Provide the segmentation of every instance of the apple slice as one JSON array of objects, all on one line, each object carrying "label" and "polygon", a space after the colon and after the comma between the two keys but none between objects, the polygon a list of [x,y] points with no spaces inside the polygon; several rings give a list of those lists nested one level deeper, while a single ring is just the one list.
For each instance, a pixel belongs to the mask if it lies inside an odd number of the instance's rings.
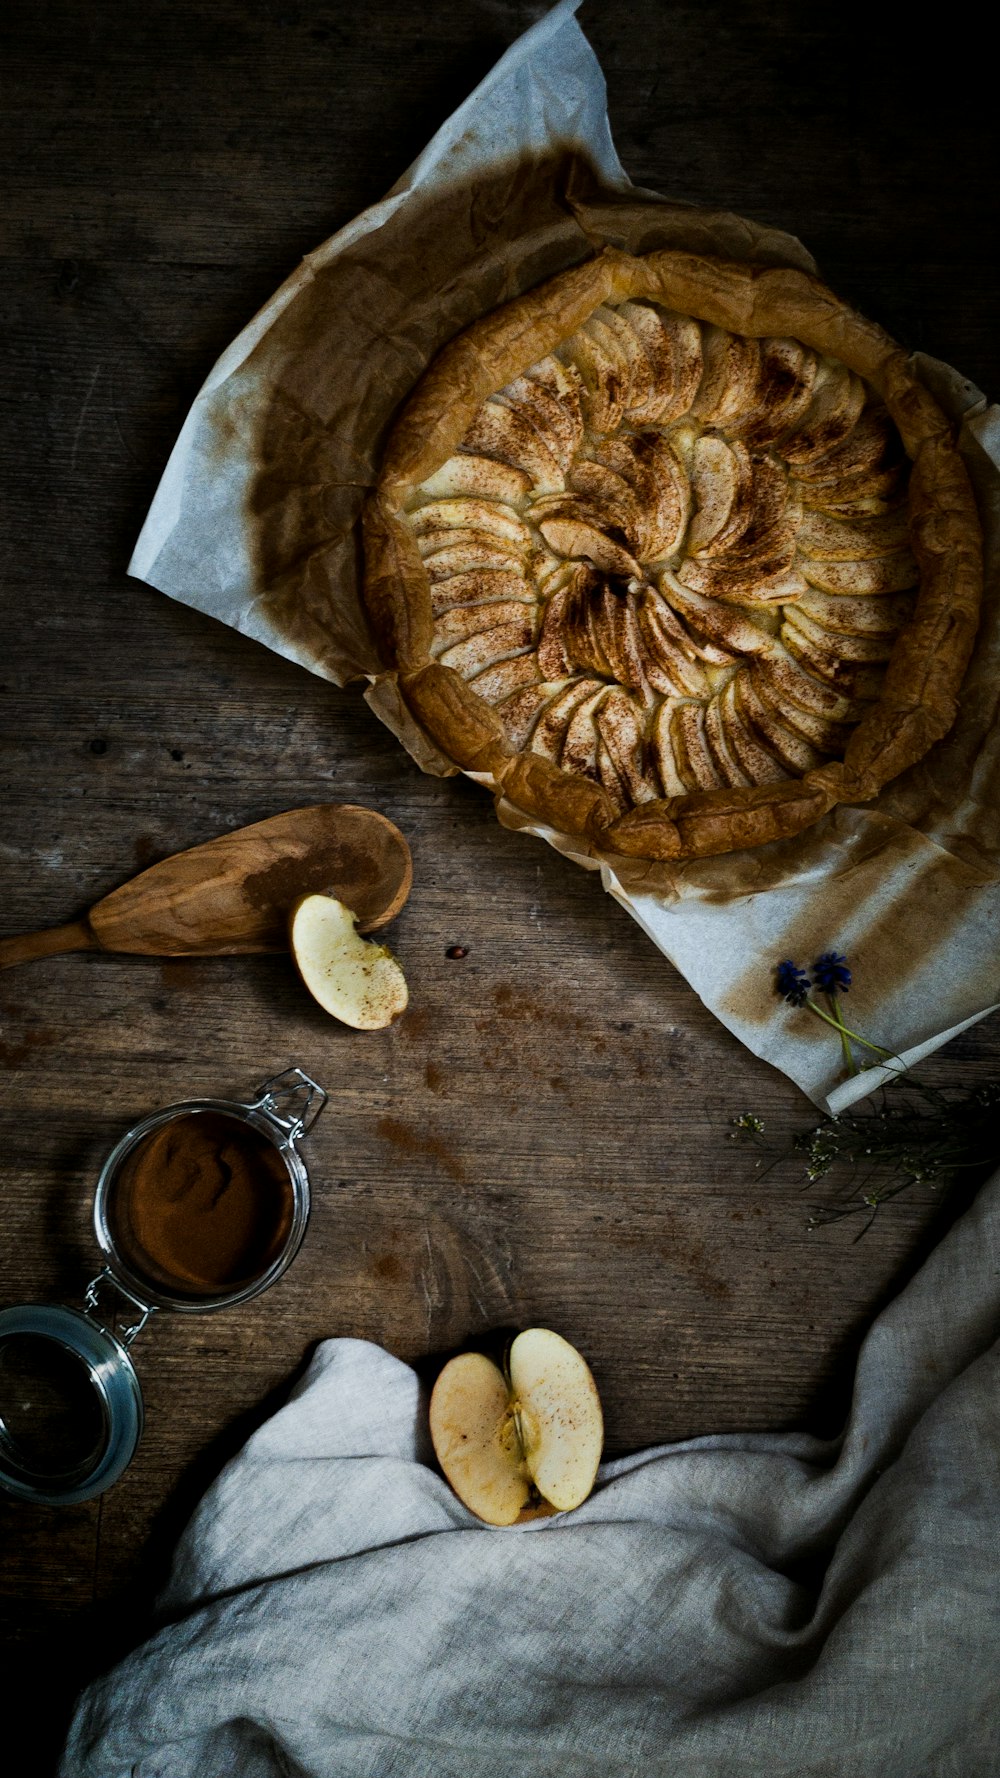
[{"label": "apple slice", "polygon": [[531,1496],[531,1485],[526,1462],[519,1444],[509,1385],[499,1367],[483,1354],[469,1351],[454,1358],[442,1370],[433,1389],[430,1405],[430,1428],[434,1451],[449,1483],[462,1502],[489,1525],[504,1526],[514,1524]]},{"label": "apple slice", "polygon": [[328,1013],[355,1029],[380,1029],[389,1025],[408,1005],[408,991],[402,969],[386,947],[364,940],[358,932],[354,913],[335,898],[317,893],[304,896],[292,909],[289,925],[290,948],[304,984]]},{"label": "apple slice", "polygon": [[509,1351],[507,1376],[484,1354],[469,1352],[450,1360],[438,1377],[430,1401],[430,1430],[434,1450],[445,1476],[463,1503],[487,1524],[505,1527],[538,1515],[535,1494],[557,1511],[571,1510],[585,1500],[593,1488],[603,1444],[603,1420],[597,1391],[589,1367],[576,1349],[552,1330],[531,1328],[516,1336]]}]

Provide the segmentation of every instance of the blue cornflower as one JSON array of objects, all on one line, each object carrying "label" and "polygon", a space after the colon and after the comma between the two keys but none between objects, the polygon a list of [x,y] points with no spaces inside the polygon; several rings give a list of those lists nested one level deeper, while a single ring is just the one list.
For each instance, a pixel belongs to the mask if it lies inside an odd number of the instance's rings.
[{"label": "blue cornflower", "polygon": [[821,955],[812,965],[812,980],[815,987],[831,997],[850,989],[852,979],[846,956],[831,951]]},{"label": "blue cornflower", "polygon": [[787,959],[778,964],[776,971],[776,992],[795,1007],[805,1005],[809,991],[809,981],[806,973],[792,961]]},{"label": "blue cornflower", "polygon": [[[899,1061],[893,1053],[845,1025],[837,996],[851,987],[852,975],[845,956],[834,951],[822,953],[811,966],[810,975],[788,958],[777,965],[775,975],[776,991],[795,1008],[804,1008],[838,1032],[846,1071],[849,1076],[858,1073],[851,1044],[857,1043],[882,1062]],[[820,1005],[811,992],[812,987],[826,999],[826,1008]]]}]

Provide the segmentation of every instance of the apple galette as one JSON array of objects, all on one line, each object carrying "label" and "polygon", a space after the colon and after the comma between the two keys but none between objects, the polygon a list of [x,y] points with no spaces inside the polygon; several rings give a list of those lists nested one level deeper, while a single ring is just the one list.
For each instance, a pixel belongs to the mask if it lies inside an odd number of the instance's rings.
[{"label": "apple galette", "polygon": [[794,833],[838,803],[866,801],[949,730],[976,629],[981,577],[979,519],[949,423],[893,341],[800,271],[750,268],[667,251],[638,259],[611,250],[487,316],[450,344],[430,368],[394,427],[365,520],[366,602],[382,654],[412,715],[457,766],[481,775],[518,808],[603,852],[664,859],[716,853]]}]

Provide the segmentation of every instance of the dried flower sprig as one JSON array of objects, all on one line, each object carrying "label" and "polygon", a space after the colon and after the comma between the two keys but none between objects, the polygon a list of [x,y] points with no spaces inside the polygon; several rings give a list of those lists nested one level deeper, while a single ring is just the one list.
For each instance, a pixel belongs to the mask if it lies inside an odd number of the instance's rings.
[{"label": "dried flower sprig", "polygon": [[771,1155],[766,1172],[784,1158],[798,1155],[804,1159],[807,1188],[839,1171],[847,1186],[834,1201],[817,1208],[807,1220],[811,1228],[866,1210],[865,1233],[882,1204],[914,1184],[935,1188],[949,1183],[962,1171],[1000,1165],[1000,1082],[953,1090],[936,1089],[907,1074],[900,1057],[845,1025],[839,998],[852,987],[852,973],[846,956],[833,950],[823,952],[807,971],[789,958],[779,962],[774,972],[774,989],[791,1007],[807,1010],[838,1032],[848,1074],[859,1072],[852,1046],[858,1044],[872,1057],[862,1067],[894,1062],[899,1066],[880,1089],[872,1109],[824,1117],[818,1124],[776,1147],[767,1141],[763,1120],[747,1111],[732,1120],[732,1139],[749,1141]]},{"label": "dried flower sprig", "polygon": [[[854,1076],[859,1069],[851,1045],[855,1042],[884,1062],[893,1060],[893,1052],[869,1040],[846,1025],[840,1006],[839,995],[848,991],[853,983],[847,957],[833,950],[821,954],[811,966],[811,975],[789,959],[785,959],[777,965],[775,972],[775,991],[793,1006],[806,1009],[838,1031],[846,1072]],[[811,987],[823,995],[827,1003],[827,1010],[820,1006],[809,991]]]},{"label": "dried flower sprig", "polygon": [[747,1112],[733,1120],[733,1139],[748,1139],[773,1155],[768,1167],[797,1154],[805,1159],[806,1189],[839,1170],[846,1187],[832,1202],[817,1207],[807,1220],[809,1228],[819,1227],[848,1216],[868,1212],[857,1239],[870,1227],[881,1206],[909,1187],[919,1184],[935,1189],[951,1185],[961,1173],[1000,1165],[1000,1081],[968,1088],[938,1089],[910,1076],[896,1076],[881,1089],[872,1110],[827,1118],[775,1149],[766,1140],[762,1119]]}]

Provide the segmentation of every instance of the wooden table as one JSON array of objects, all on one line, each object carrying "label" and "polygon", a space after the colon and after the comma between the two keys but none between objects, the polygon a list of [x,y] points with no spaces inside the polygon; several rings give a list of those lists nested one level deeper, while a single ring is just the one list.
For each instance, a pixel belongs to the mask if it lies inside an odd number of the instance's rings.
[{"label": "wooden table", "polygon": [[[154,858],[283,808],[320,800],[358,801],[386,811],[411,839],[416,886],[392,936],[412,985],[412,1011],[388,1033],[356,1034],[331,1024],[302,994],[284,958],[172,962],[71,955],[1,977],[3,1301],[78,1300],[97,1266],[88,1213],[99,1161],[121,1131],[149,1109],[196,1094],[240,1094],[294,1060],[328,1085],[332,1101],[308,1146],[316,1203],[307,1245],[279,1289],[244,1308],[197,1320],[161,1316],[135,1349],[148,1411],[145,1437],[127,1478],[103,1500],[55,1513],[2,1505],[7,1684],[43,1670],[51,1690],[35,1770],[49,1768],[76,1685],[141,1634],[174,1538],[207,1481],[283,1395],[318,1339],[351,1333],[416,1361],[497,1323],[551,1323],[588,1353],[606,1403],[609,1451],[724,1428],[837,1427],[865,1323],[937,1234],[949,1208],[914,1194],[895,1203],[857,1247],[851,1223],[809,1234],[800,1170],[755,1174],[752,1155],[728,1141],[729,1118],[752,1107],[780,1134],[808,1125],[811,1109],[796,1088],[740,1048],[594,880],[532,840],[501,830],[476,786],[424,778],[352,690],[339,693],[252,643],[126,578],[128,554],[188,403],[220,350],[303,254],[380,195],[540,7],[511,0],[441,0],[437,7],[176,0],[8,0],[4,12],[3,429],[4,549],[2,931],[64,921]],[[998,390],[996,133],[987,109],[962,91],[973,38],[902,45],[875,9],[860,39],[833,11],[777,0],[671,7],[635,0],[631,7],[589,5],[583,21],[606,69],[616,145],[635,181],[790,228],[805,238],[832,284],[904,341],[950,360],[987,390]],[[971,1031],[930,1070],[940,1082],[996,1070],[1000,1023]]]}]

